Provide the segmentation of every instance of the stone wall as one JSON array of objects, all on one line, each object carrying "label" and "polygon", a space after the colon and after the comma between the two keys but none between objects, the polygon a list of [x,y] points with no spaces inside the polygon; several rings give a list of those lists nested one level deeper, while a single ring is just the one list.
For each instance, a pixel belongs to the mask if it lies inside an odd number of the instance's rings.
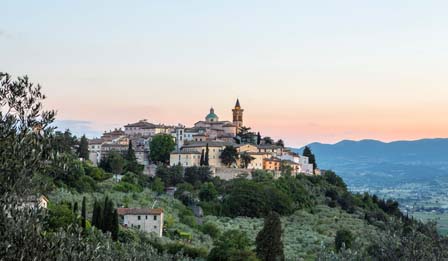
[{"label": "stone wall", "polygon": [[224,180],[230,180],[237,177],[238,175],[243,174],[248,174],[249,179],[251,174],[250,170],[244,169],[234,168],[230,168],[220,167],[218,168],[211,168],[212,172],[213,172],[214,176],[218,176],[220,178]]}]

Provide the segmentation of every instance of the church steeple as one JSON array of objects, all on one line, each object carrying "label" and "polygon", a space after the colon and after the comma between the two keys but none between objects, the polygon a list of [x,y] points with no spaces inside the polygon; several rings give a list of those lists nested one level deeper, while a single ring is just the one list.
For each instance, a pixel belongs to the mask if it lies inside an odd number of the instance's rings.
[{"label": "church steeple", "polygon": [[233,114],[233,124],[236,125],[237,130],[237,132],[239,128],[243,126],[243,114],[244,110],[242,109],[241,108],[240,103],[238,98],[237,100],[234,109],[232,110]]}]

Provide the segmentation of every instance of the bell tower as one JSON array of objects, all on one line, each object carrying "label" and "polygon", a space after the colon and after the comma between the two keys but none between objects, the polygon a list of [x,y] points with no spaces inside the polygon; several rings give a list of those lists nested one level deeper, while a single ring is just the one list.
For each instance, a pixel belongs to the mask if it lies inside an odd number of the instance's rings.
[{"label": "bell tower", "polygon": [[232,109],[233,115],[233,124],[236,125],[237,131],[238,133],[238,129],[243,126],[243,114],[244,110],[242,109],[241,108],[240,103],[238,98],[237,100],[234,109]]}]

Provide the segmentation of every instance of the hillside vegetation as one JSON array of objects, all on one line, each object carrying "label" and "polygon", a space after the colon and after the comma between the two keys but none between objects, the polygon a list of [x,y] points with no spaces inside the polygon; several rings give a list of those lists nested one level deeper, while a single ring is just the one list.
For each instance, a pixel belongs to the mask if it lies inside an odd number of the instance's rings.
[{"label": "hillside vegetation", "polygon": [[[155,178],[142,175],[131,148],[126,154],[110,153],[98,168],[85,159],[85,143],[68,132],[60,133],[50,127],[55,113],[42,110],[40,87],[36,87],[23,78],[13,81],[6,75],[0,74],[1,89],[0,166],[2,174],[0,178],[0,257],[4,260],[221,260],[440,260],[448,258],[447,239],[438,234],[433,224],[423,224],[403,215],[396,201],[379,199],[375,195],[350,193],[344,181],[332,171],[326,171],[320,176],[291,175],[287,172],[275,180],[269,172],[255,171],[250,179],[244,175],[229,181],[213,177],[208,167],[170,167],[160,164]],[[153,206],[165,208],[164,236],[160,238],[155,235],[119,226],[115,207],[149,207]],[[44,193],[50,198],[49,210],[24,207],[23,202],[31,196]],[[167,195],[164,191],[167,186],[177,186],[174,196]],[[101,205],[106,214],[98,218],[94,212]],[[110,172],[124,175],[118,182]],[[205,216],[192,212],[200,207]]]}]

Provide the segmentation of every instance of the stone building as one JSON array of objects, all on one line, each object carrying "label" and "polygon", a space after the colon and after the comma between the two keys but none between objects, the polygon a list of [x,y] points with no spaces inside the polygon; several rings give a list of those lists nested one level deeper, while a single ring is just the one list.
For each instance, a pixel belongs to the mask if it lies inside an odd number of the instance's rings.
[{"label": "stone building", "polygon": [[117,212],[120,218],[120,223],[125,227],[129,227],[138,229],[145,232],[152,232],[156,233],[161,238],[163,234],[164,212],[162,208],[153,209],[147,208],[117,208]]}]

